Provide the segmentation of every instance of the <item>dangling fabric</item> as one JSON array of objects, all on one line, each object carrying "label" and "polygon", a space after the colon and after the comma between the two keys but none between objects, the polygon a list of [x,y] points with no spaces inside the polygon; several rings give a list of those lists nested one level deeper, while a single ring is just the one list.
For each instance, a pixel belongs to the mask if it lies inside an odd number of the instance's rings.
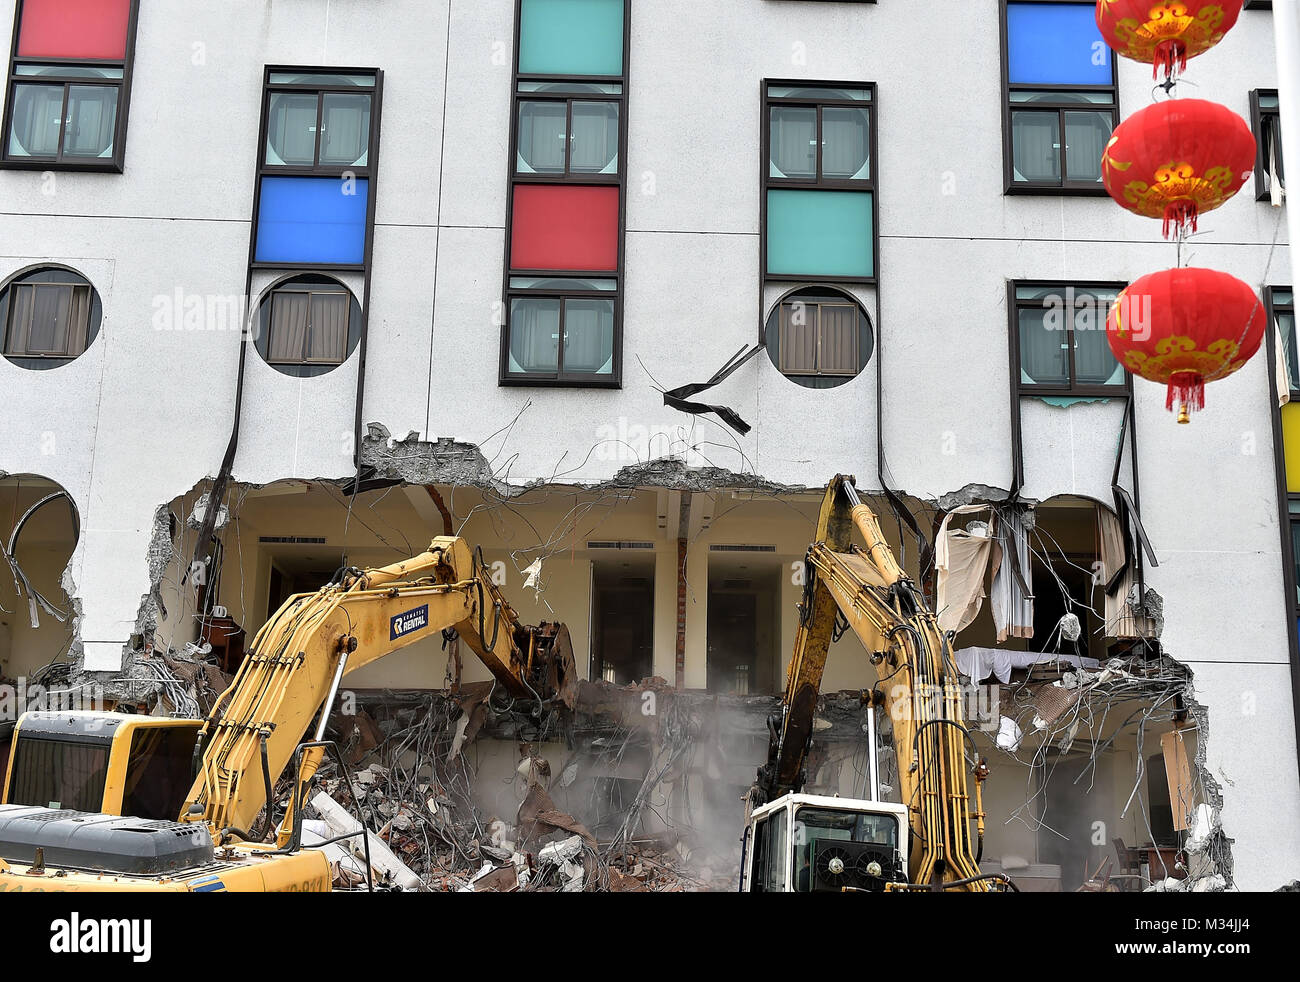
[{"label": "dangling fabric", "polygon": [[1001,521],[998,526],[998,561],[995,567],[990,597],[999,644],[1011,638],[1033,638],[1034,605],[1031,555],[1024,518],[1025,509],[1021,506],[1010,506],[999,510]]},{"label": "dangling fabric", "polygon": [[941,630],[959,632],[973,622],[981,610],[985,596],[985,583],[994,546],[991,528],[980,529],[987,534],[976,534],[965,529],[949,529],[953,516],[991,510],[986,505],[966,505],[953,510],[946,516],[937,536],[935,550],[937,619]]}]

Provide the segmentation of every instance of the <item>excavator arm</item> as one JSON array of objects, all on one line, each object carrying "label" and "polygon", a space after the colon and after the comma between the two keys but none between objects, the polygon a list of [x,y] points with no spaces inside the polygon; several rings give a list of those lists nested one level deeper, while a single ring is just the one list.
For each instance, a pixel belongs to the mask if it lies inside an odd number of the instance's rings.
[{"label": "excavator arm", "polygon": [[[917,587],[902,570],[888,546],[873,510],[859,499],[852,479],[837,475],[827,489],[818,522],[817,539],[807,552],[804,596],[782,704],[769,723],[771,734],[768,761],[759,771],[752,802],[757,805],[803,788],[806,758],[829,647],[841,629],[852,629],[879,668],[879,688],[863,694],[863,704],[884,709],[891,717],[902,801],[908,806],[910,831],[916,846],[911,852],[910,883],[946,889],[988,890],[990,879],[981,877],[972,849],[971,820],[977,818],[981,842],[984,828],[979,786],[988,770],[978,760],[974,770],[977,800],[973,814],[969,797],[965,751],[970,736],[964,722],[962,689],[947,640]],[[865,549],[851,542],[855,527],[867,545]]]},{"label": "excavator arm", "polygon": [[[342,676],[412,644],[454,629],[513,697],[551,699],[576,678],[571,645],[564,625],[525,627],[494,585],[479,556],[459,537],[439,537],[419,556],[384,568],[349,571],[316,593],[292,596],[258,632],[234,680],[213,708],[200,730],[201,764],[180,820],[207,822],[216,835],[229,830],[242,838],[266,803],[266,788],[274,786],[316,718],[315,741],[320,740]],[[321,746],[306,749],[297,779],[304,788],[323,758]],[[285,816],[278,840],[287,842],[292,814]]]}]

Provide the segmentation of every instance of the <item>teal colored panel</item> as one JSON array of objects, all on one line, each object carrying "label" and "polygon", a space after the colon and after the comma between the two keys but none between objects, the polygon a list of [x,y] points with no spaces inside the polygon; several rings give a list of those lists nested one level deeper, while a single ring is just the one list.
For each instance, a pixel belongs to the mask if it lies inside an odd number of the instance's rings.
[{"label": "teal colored panel", "polygon": [[772,189],[767,192],[767,270],[769,274],[870,277],[874,275],[873,196],[871,192]]},{"label": "teal colored panel", "polygon": [[624,0],[522,0],[520,31],[519,70],[520,74],[621,76],[623,72],[624,29]]}]

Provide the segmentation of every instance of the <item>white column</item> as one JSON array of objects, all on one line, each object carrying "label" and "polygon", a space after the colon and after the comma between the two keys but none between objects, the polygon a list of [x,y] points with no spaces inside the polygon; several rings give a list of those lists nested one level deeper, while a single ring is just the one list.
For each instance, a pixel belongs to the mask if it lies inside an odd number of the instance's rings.
[{"label": "white column", "polygon": [[[1279,108],[1282,136],[1282,157],[1294,173],[1300,164],[1300,0],[1273,0],[1273,15],[1277,54]],[[1286,204],[1289,232],[1291,275],[1290,284],[1296,289],[1300,289],[1300,214],[1296,211],[1299,203],[1293,190]],[[1293,174],[1290,184],[1292,190],[1297,186]]]}]

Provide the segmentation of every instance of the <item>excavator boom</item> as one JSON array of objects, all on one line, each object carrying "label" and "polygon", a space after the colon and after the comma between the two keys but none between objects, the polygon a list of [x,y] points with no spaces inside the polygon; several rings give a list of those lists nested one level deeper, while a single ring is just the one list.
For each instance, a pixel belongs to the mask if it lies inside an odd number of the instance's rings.
[{"label": "excavator boom", "polygon": [[[769,723],[771,734],[768,762],[761,768],[750,800],[756,805],[801,792],[806,779],[804,768],[829,647],[840,630],[852,629],[879,668],[882,687],[862,694],[864,705],[882,708],[890,718],[899,771],[898,782],[913,841],[908,887],[988,891],[992,883],[980,875],[970,825],[977,818],[982,839],[982,814],[978,801],[972,812],[965,751],[971,738],[963,717],[963,692],[948,642],[919,590],[898,564],[885,539],[875,513],[858,497],[851,478],[836,476],[827,489],[818,522],[817,539],[807,553],[804,597],[782,704]],[[975,761],[976,798],[987,769]],[[852,543],[854,528],[863,537],[865,548]]]},{"label": "excavator boom", "polygon": [[[423,554],[380,569],[347,569],[317,593],[294,595],[261,628],[231,684],[202,723],[105,713],[30,714],[17,724],[14,757],[22,766],[21,780],[14,784],[12,761],[0,815],[0,890],[121,890],[329,890],[329,867],[320,851],[300,848],[297,807],[324,756],[324,728],[343,677],[403,647],[455,632],[482,661],[510,696],[541,701],[564,696],[577,681],[569,633],[561,623],[526,627],[495,586],[481,558],[460,537],[437,537]],[[159,746],[162,726],[189,733],[200,763],[176,822],[175,796],[150,815],[125,811],[148,770],[133,748]],[[99,752],[67,744],[71,734],[109,758],[102,788],[81,788],[75,810],[65,810],[39,762]],[[261,843],[265,829],[249,834],[280,776],[297,757],[293,802],[280,825],[275,848]],[[74,829],[86,845],[71,849],[64,844]],[[315,720],[314,739],[305,741]],[[20,798],[10,799],[10,783]]]}]

